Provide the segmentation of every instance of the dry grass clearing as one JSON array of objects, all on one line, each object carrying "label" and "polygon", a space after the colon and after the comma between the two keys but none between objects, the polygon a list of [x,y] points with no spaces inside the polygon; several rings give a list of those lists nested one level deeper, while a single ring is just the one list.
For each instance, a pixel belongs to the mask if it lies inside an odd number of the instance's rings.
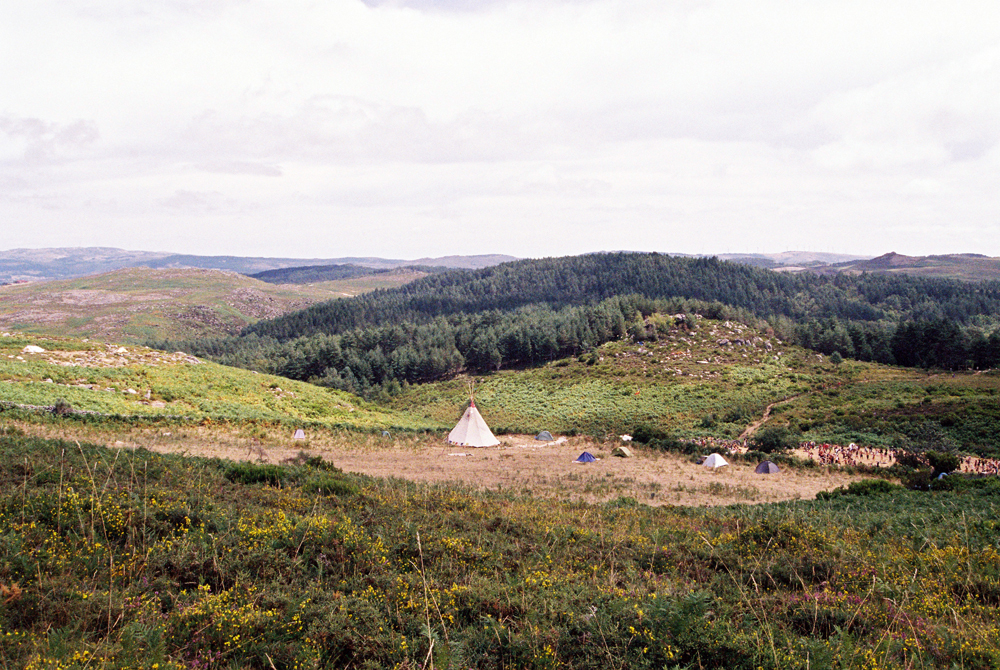
[{"label": "dry grass clearing", "polygon": [[[115,448],[144,448],[163,453],[280,463],[304,451],[321,456],[348,472],[431,483],[457,483],[481,490],[502,490],[542,497],[600,503],[626,496],[648,505],[711,506],[814,498],[817,492],[829,490],[863,478],[834,467],[788,468],[775,475],[755,475],[752,464],[734,464],[715,470],[698,465],[687,457],[635,447],[633,458],[610,457],[613,445],[578,437],[555,443],[541,443],[528,436],[503,436],[501,447],[482,449],[456,447],[435,436],[382,436],[332,431],[311,431],[305,440],[294,440],[290,430],[246,428],[225,425],[130,428],[118,432],[87,426],[18,423],[25,432],[43,437],[85,441]],[[572,462],[583,451],[588,451],[601,459],[588,465]]]}]

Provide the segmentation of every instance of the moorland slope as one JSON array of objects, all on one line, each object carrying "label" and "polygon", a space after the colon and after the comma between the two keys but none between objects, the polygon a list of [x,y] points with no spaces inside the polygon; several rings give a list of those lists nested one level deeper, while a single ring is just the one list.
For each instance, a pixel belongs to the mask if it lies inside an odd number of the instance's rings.
[{"label": "moorland slope", "polygon": [[424,276],[422,272],[411,270],[391,270],[372,275],[363,275],[307,285],[275,285],[232,272],[219,270],[129,268],[83,278],[0,286],[0,328],[66,337],[88,337],[110,342],[140,342],[155,338],[177,339],[235,334],[258,320],[273,318],[318,302],[353,296],[379,288],[392,288]]},{"label": "moorland slope", "polygon": [[158,269],[198,268],[223,270],[248,274],[275,269],[314,265],[350,264],[376,268],[390,269],[413,265],[439,266],[455,268],[479,268],[511,260],[515,257],[500,255],[456,256],[403,260],[368,257],[356,257],[325,259],[221,256],[208,256],[162,252],[135,251],[103,247],[58,248],[0,250],[0,283],[15,280],[28,280],[33,281],[77,278],[132,267],[144,267]]}]

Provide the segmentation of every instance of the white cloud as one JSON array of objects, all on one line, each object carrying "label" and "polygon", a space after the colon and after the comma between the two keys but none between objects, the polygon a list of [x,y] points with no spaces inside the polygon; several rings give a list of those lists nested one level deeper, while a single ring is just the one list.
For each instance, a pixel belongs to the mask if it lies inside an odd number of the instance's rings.
[{"label": "white cloud", "polygon": [[1000,255],[997,126],[1000,109],[1000,13],[991,1],[806,2],[711,0],[597,2],[585,0],[353,0],[266,2],[259,0],[108,2],[39,0],[0,8],[0,123],[0,219],[25,223],[19,230],[0,226],[0,248],[88,243],[197,252],[290,255],[429,255],[500,252],[526,256],[627,248],[673,251],[781,250],[792,247],[865,253],[971,251]]}]

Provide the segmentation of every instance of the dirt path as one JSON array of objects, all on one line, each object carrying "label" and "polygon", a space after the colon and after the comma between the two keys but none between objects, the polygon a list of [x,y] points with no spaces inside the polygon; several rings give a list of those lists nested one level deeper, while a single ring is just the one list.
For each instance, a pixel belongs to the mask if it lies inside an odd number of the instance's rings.
[{"label": "dirt path", "polygon": [[789,402],[805,394],[799,393],[771,403],[765,407],[762,417],[758,420],[753,422],[742,432],[738,438],[741,441],[749,439],[769,418],[772,410],[777,405]]}]

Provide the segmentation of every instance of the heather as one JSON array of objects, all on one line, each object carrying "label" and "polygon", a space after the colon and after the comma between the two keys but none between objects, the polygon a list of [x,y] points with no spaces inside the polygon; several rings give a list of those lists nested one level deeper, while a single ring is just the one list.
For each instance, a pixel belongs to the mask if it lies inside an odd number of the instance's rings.
[{"label": "heather", "polygon": [[628,497],[597,505],[536,499],[505,491],[476,491],[456,485],[433,486],[351,475],[307,454],[282,465],[189,458],[27,437],[8,430],[0,440],[0,665],[35,668],[353,668],[936,667],[993,667],[999,663],[1000,560],[995,479],[959,479],[925,492],[884,485],[856,485],[810,501],[707,509],[645,506]]}]

